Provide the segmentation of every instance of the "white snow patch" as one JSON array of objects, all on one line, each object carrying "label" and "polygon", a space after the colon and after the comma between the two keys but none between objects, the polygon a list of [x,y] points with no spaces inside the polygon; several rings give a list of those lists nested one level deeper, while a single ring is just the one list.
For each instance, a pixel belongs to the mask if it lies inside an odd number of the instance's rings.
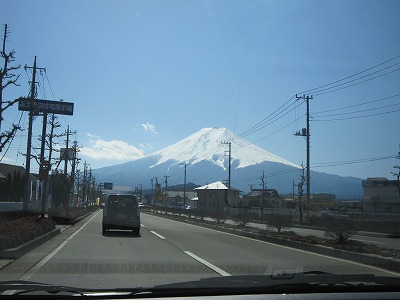
[{"label": "white snow patch", "polygon": [[150,156],[158,156],[159,160],[152,167],[163,163],[170,160],[176,161],[177,164],[186,163],[193,165],[199,162],[206,160],[211,162],[220,167],[224,168],[228,159],[227,153],[229,148],[227,144],[221,142],[231,142],[231,162],[237,162],[238,168],[242,168],[264,162],[275,162],[299,168],[300,166],[279,157],[241,138],[227,128],[204,128],[182,140],[168,147],[149,155]]}]

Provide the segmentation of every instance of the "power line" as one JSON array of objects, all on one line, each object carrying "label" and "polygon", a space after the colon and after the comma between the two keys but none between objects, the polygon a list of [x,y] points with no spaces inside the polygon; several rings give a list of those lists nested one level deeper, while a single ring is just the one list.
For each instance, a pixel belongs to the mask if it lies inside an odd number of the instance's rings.
[{"label": "power line", "polygon": [[346,117],[342,118],[326,119],[319,120],[317,119],[313,119],[313,121],[318,122],[336,121],[350,120],[354,119],[365,118],[375,116],[383,115],[388,114],[395,113],[400,111],[400,109],[396,110],[386,112],[371,114],[359,116]]},{"label": "power line", "polygon": [[[297,102],[294,102],[286,108],[284,108],[287,104],[291,102],[295,97],[296,96],[292,96],[292,97],[277,109],[261,121],[256,124],[250,128],[246,130],[237,136],[242,137],[247,136],[269,125],[270,124],[264,125],[269,122],[274,118],[278,116],[284,112],[289,108],[295,104]],[[278,111],[283,110],[280,112]]]},{"label": "power line", "polygon": [[369,101],[353,105],[343,107],[339,108],[331,109],[323,111],[315,112],[312,114],[314,115],[318,114],[323,113],[340,110],[342,110],[355,107],[361,106],[369,104],[386,100],[396,97],[400,96],[400,94],[396,94],[394,95],[385,97]]},{"label": "power line", "polygon": [[370,158],[366,158],[350,160],[343,161],[329,162],[314,163],[313,166],[313,168],[319,168],[335,166],[351,164],[363,163],[368,162],[384,160],[396,158],[398,157],[395,155],[390,155],[388,156],[376,157]]},{"label": "power line", "polygon": [[349,112],[345,112],[336,114],[332,114],[317,116],[319,115],[315,116],[313,113],[313,117],[321,118],[337,116],[345,115],[354,114],[365,112],[373,111],[383,109],[390,107],[396,106],[400,105],[400,103],[396,103],[394,104],[386,105],[384,106],[371,108],[357,111]]},{"label": "power line", "polygon": [[[364,70],[351,75],[324,85],[311,89],[307,90],[303,92],[299,93],[300,94],[315,93],[313,94],[319,93],[321,89],[325,88],[331,85],[333,85],[346,80],[354,77],[364,73],[381,66],[387,64],[387,63],[392,61],[398,59],[400,56],[396,56],[394,57],[389,59],[383,62],[371,67]],[[400,63],[398,63],[394,65],[398,65]]]},{"label": "power line", "polygon": [[344,87],[331,90],[332,91],[320,92],[316,93],[315,96],[319,96],[325,94],[331,93],[337,91],[351,87],[367,82],[384,76],[400,70],[400,68],[398,68],[396,69],[391,71],[374,77],[367,79],[363,81],[352,84]]}]

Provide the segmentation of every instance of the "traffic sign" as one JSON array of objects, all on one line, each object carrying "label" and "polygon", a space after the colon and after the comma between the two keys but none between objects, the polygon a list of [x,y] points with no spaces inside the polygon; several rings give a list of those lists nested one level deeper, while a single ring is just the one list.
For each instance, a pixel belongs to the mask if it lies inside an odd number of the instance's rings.
[{"label": "traffic sign", "polygon": [[106,190],[112,190],[113,188],[113,183],[104,182],[103,185],[103,189]]},{"label": "traffic sign", "polygon": [[[50,113],[66,115],[73,115],[74,103],[69,102],[35,99],[33,102],[33,111],[36,113]],[[27,98],[20,98],[19,103],[18,110],[23,111],[31,111],[31,100]]]}]

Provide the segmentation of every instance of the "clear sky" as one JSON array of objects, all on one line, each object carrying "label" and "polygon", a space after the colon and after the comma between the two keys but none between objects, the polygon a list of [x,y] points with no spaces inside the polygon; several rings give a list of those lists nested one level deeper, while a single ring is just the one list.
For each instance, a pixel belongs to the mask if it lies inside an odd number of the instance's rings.
[{"label": "clear sky", "polygon": [[[28,95],[31,69],[24,70],[23,65],[32,66],[36,55],[38,67],[46,68],[46,73],[38,74],[39,85],[38,98],[75,102],[74,116],[59,116],[59,135],[68,127],[77,134],[71,136],[81,147],[80,157],[88,162],[93,169],[136,159],[172,144],[205,127],[227,127],[260,147],[296,164],[306,163],[306,143],[302,137],[292,135],[306,125],[304,100],[295,101],[294,95],[314,95],[310,102],[311,122],[311,165],[314,170],[346,176],[392,178],[393,166],[400,163],[394,156],[400,151],[400,1],[336,0],[313,1],[203,0],[151,1],[58,0],[40,1],[0,0],[0,23],[9,25],[8,50],[15,49],[15,65],[21,64],[18,88],[11,86],[4,91],[4,99],[9,100]],[[22,165],[25,159],[19,152],[26,153],[26,130],[17,134],[1,162]],[[21,126],[27,129],[27,113],[22,114],[14,107],[5,112],[3,130],[21,118]],[[42,117],[34,121],[34,154],[38,152]],[[272,120],[269,116],[286,103],[285,109]],[[247,131],[265,119],[267,125]],[[38,166],[33,161],[32,170],[37,172]],[[64,146],[63,138],[58,138],[59,146]]]}]

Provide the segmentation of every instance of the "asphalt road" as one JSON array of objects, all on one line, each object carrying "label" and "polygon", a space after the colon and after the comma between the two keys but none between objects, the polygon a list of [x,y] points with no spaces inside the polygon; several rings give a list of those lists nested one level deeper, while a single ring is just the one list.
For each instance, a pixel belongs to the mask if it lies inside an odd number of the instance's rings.
[{"label": "asphalt road", "polygon": [[77,224],[67,229],[56,237],[0,270],[0,281],[19,279],[78,287],[107,288],[150,286],[161,284],[194,280],[209,277],[243,274],[268,274],[280,269],[295,269],[299,271],[307,271],[316,270],[337,273],[369,273],[388,275],[393,273],[347,261],[237,236],[142,213],[141,236],[133,236],[130,232],[116,231],[101,235],[101,210]]}]

